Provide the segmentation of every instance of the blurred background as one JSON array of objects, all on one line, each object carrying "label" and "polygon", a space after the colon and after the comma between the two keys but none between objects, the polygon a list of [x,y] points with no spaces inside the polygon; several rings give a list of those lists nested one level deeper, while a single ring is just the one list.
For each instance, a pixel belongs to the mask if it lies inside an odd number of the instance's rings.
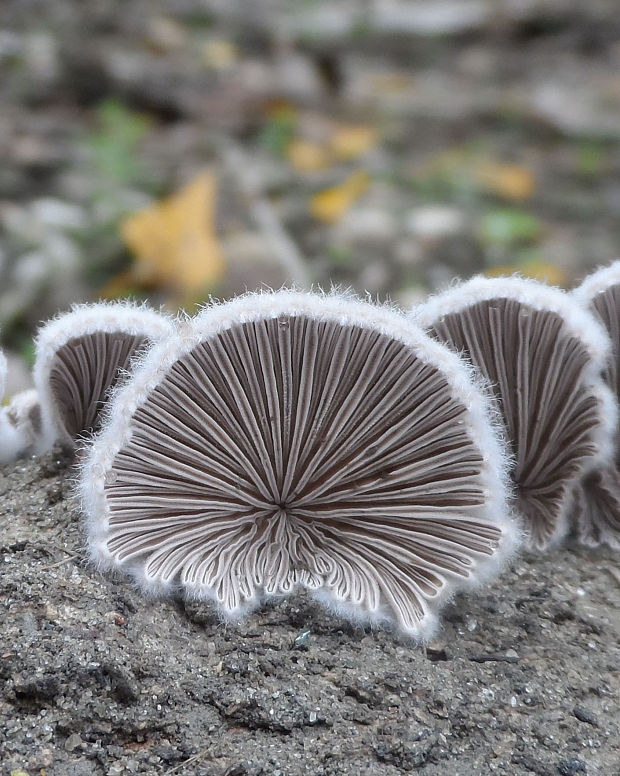
[{"label": "blurred background", "polygon": [[26,386],[32,358],[32,337],[40,321],[76,302],[130,296],[174,309],[267,286],[338,284],[407,306],[456,277],[517,271],[569,288],[591,268],[620,257],[620,17],[618,0],[310,0],[1,0],[0,6],[0,333],[10,359],[10,392]]}]

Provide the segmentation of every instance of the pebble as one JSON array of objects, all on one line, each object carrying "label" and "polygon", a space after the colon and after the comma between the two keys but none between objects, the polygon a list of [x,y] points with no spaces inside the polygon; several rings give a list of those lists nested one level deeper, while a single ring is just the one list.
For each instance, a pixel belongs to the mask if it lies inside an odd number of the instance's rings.
[{"label": "pebble", "polygon": [[465,226],[465,219],[460,210],[451,207],[439,205],[433,205],[413,209],[406,218],[406,227],[409,232],[424,240],[435,240],[461,232]]},{"label": "pebble", "polygon": [[78,748],[82,743],[82,739],[78,733],[74,733],[69,736],[65,742],[64,748],[65,746],[66,751],[71,752]]}]

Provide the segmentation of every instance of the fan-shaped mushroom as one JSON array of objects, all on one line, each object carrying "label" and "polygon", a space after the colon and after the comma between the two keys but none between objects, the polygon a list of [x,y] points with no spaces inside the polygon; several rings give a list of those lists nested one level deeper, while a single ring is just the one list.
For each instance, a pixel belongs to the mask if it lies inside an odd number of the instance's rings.
[{"label": "fan-shaped mushroom", "polygon": [[438,605],[454,590],[477,583],[499,570],[516,545],[519,533],[505,507],[504,452],[488,421],[485,400],[471,380],[468,368],[445,348],[424,335],[401,314],[348,298],[284,292],[243,297],[223,305],[211,306],[181,328],[178,336],[155,346],[111,402],[106,423],[89,448],[82,464],[80,491],[88,515],[91,556],[102,565],[129,570],[147,591],[163,591],[182,587],[188,595],[215,601],[224,617],[236,617],[256,606],[264,596],[287,594],[302,586],[343,615],[362,622],[394,622],[399,630],[422,640],[432,635]]},{"label": "fan-shaped mushroom", "polygon": [[599,376],[609,350],[609,340],[599,323],[562,291],[517,277],[492,279],[477,277],[432,298],[413,312],[413,319],[433,336],[469,358],[491,387],[499,402],[514,460],[511,475],[517,486],[518,509],[524,517],[529,546],[542,549],[565,536],[569,526],[567,518],[573,487],[587,470],[609,453],[616,420],[613,398]]},{"label": "fan-shaped mushroom", "polygon": [[44,325],[37,335],[34,380],[40,398],[44,430],[48,448],[56,439],[73,446],[78,439],[98,429],[100,414],[108,394],[121,373],[128,368],[130,361],[139,351],[164,338],[171,336],[175,331],[174,323],[168,318],[144,307],[125,303],[109,304],[102,303],[91,305],[80,305]]},{"label": "fan-shaped mushroom", "polygon": [[[579,539],[584,545],[595,546],[606,544],[620,550],[620,442],[616,434],[612,456],[586,475],[575,489],[574,521]],[[572,292],[577,302],[590,311],[601,321],[611,338],[611,352],[604,371],[604,378],[614,394],[616,401],[620,401],[620,262],[616,262],[608,267],[601,269],[587,277],[579,287]]]}]

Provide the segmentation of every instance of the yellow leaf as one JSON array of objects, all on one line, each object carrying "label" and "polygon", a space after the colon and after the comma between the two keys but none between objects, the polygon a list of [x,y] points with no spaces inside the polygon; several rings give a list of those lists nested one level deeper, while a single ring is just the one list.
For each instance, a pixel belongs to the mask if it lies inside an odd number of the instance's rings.
[{"label": "yellow leaf", "polygon": [[511,201],[523,201],[528,199],[533,195],[536,186],[534,177],[530,171],[520,166],[488,162],[482,164],[474,170],[474,176],[481,186],[491,192]]},{"label": "yellow leaf", "polygon": [[214,230],[216,178],[212,172],[204,172],[177,193],[168,198],[127,218],[121,228],[123,237],[136,258],[134,274],[137,281],[144,284],[167,287],[174,290],[184,299],[194,299],[201,295],[222,277],[224,270],[224,258]]},{"label": "yellow leaf", "polygon": [[362,171],[357,171],[338,186],[320,192],[312,197],[310,205],[311,215],[317,219],[329,223],[336,223],[350,208],[354,203],[364,192],[368,185],[368,174]]},{"label": "yellow leaf", "polygon": [[300,172],[315,172],[326,168],[329,164],[329,155],[323,147],[317,144],[302,140],[294,140],[289,145],[287,149],[287,155],[289,162],[294,169]]},{"label": "yellow leaf", "polygon": [[377,144],[377,134],[375,130],[369,127],[363,126],[343,126],[336,129],[330,139],[330,147],[335,156],[340,159],[346,161],[360,157],[366,153]]},{"label": "yellow leaf", "polygon": [[567,276],[563,269],[557,266],[549,264],[536,260],[528,260],[514,265],[499,266],[488,270],[485,274],[490,277],[501,277],[513,275],[515,272],[525,277],[534,279],[552,286],[565,287],[567,283]]}]

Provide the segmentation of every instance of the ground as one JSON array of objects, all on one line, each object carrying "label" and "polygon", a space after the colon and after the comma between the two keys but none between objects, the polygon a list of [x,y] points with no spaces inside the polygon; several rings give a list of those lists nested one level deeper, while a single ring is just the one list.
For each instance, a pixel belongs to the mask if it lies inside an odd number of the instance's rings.
[{"label": "ground", "polygon": [[570,544],[541,556],[522,557],[491,586],[448,604],[440,637],[426,648],[404,642],[388,632],[360,629],[333,617],[303,595],[269,604],[237,625],[223,625],[206,605],[182,600],[146,600],[127,578],[100,574],[84,557],[84,525],[71,491],[75,472],[71,460],[57,451],[45,457],[3,468],[0,474],[0,527],[2,628],[0,632],[0,757],[2,776],[24,771],[29,776],[109,776],[135,773],[216,776],[302,776],[389,776],[418,771],[426,776],[476,776],[490,773],[545,776],[617,776],[620,772],[620,589],[613,554],[606,550],[587,551]]}]

